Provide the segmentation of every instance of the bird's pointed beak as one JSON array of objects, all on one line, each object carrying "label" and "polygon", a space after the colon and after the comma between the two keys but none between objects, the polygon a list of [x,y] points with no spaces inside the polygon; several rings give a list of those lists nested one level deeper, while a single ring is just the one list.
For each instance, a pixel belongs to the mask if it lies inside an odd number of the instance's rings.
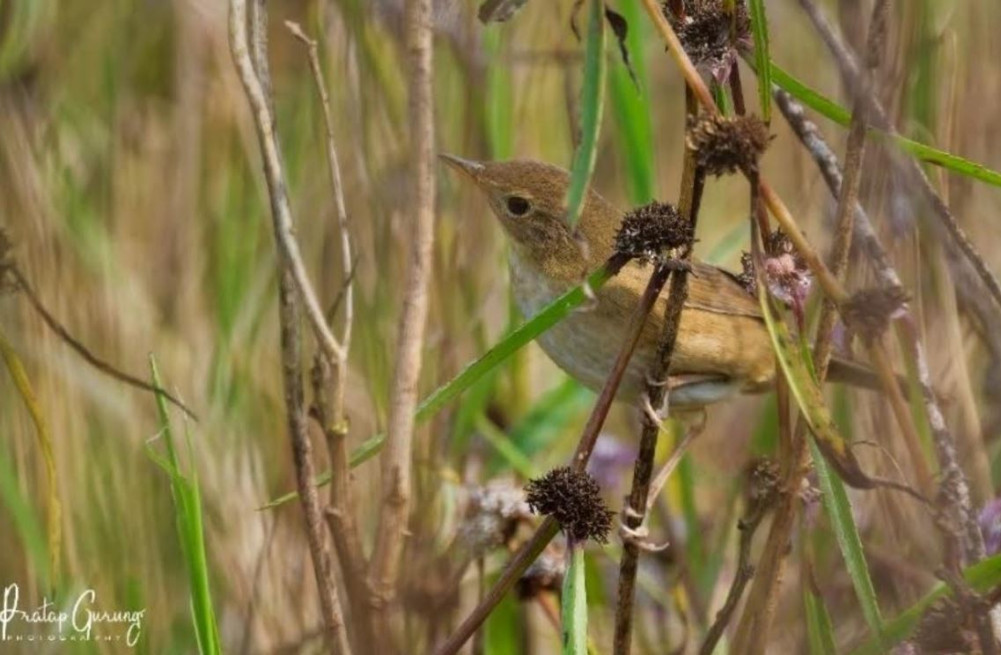
[{"label": "bird's pointed beak", "polygon": [[482,163],[445,153],[440,153],[439,158],[444,162],[453,168],[463,173],[475,182],[478,182],[485,167]]}]

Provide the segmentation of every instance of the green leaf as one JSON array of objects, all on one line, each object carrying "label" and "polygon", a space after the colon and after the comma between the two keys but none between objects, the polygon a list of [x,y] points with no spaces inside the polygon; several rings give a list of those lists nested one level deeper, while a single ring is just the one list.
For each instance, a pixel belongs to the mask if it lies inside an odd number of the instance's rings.
[{"label": "green leaf", "polygon": [[[160,456],[151,446],[147,445],[147,455],[169,476],[175,509],[175,520],[182,553],[189,577],[191,609],[199,651],[203,655],[219,655],[221,648],[216,618],[211,597],[208,560],[206,553],[200,491],[197,476],[193,468],[190,480],[181,470],[179,457],[176,450],[165,397],[161,392],[156,392],[156,406],[167,457]],[[150,361],[152,380],[156,389],[163,389],[155,360],[151,354]],[[189,457],[192,451],[190,436],[186,434]]]},{"label": "green leaf", "polygon": [[773,349],[784,376],[789,384],[790,390],[810,429],[814,440],[827,460],[836,468],[839,475],[850,484],[858,488],[872,488],[875,484],[861,469],[846,441],[839,432],[826,406],[821,388],[814,378],[810,357],[791,336],[785,322],[773,312],[764,282],[758,282],[759,303],[773,344]]},{"label": "green leaf", "polygon": [[823,497],[822,501],[829,518],[864,616],[872,632],[880,639],[883,631],[881,614],[874,588],[865,558],[857,528],[854,522],[851,506],[843,484],[837,475],[833,475],[826,460],[819,451],[816,441],[811,441],[810,445],[819,482]]},{"label": "green leaf", "polygon": [[[791,336],[784,321],[773,313],[765,284],[759,280],[759,300],[779,365],[789,385],[790,391],[811,430],[810,446],[823,495],[823,503],[828,514],[864,615],[874,633],[880,635],[882,622],[877,601],[848,499],[841,478],[863,488],[872,486],[872,482],[861,470],[846,442],[841,436],[825,404],[822,392],[814,377],[809,356]],[[832,475],[829,465],[837,470],[838,475]]]},{"label": "green leaf", "polygon": [[494,448],[504,461],[521,476],[526,479],[534,478],[539,475],[532,461],[523,454],[512,441],[508,435],[482,413],[475,422],[477,429],[484,439]]},{"label": "green leaf", "polygon": [[583,209],[586,193],[594,167],[603,108],[606,71],[605,48],[607,39],[606,35],[603,0],[589,0],[588,27],[585,48],[584,77],[581,94],[581,128],[580,140],[573,159],[566,203],[567,209],[566,219],[571,228],[575,228]]},{"label": "green leaf", "polygon": [[571,544],[569,546],[569,564],[564,577],[561,602],[562,636],[563,648],[561,652],[565,655],[587,655],[587,610],[585,560],[583,544]]},{"label": "green leaf", "polygon": [[807,625],[807,637],[810,655],[836,655],[837,652],[835,642],[832,623],[822,597],[814,593],[808,584],[803,584],[804,611]]},{"label": "green leaf", "polygon": [[[883,640],[873,637],[851,652],[851,655],[878,655],[887,651],[910,635],[927,609],[937,600],[951,595],[951,590],[943,583],[938,583],[920,600],[884,626]],[[1001,554],[996,554],[966,568],[963,573],[965,579],[975,592],[984,593],[1001,584]]]},{"label": "green leaf", "polygon": [[510,440],[523,456],[529,459],[548,449],[557,438],[566,431],[572,420],[589,407],[594,402],[595,394],[571,378],[567,378],[563,383],[545,393],[519,421],[509,430]]},{"label": "green leaf", "polygon": [[[869,132],[871,136],[889,138],[904,151],[923,161],[1001,188],[1001,173],[974,162],[899,135],[891,136],[875,128],[870,128]],[[851,118],[850,111],[802,82],[772,62],[770,68],[773,83],[813,110],[842,126],[849,126]]]},{"label": "green leaf", "polygon": [[772,86],[769,47],[768,23],[763,0],[749,0],[749,13],[755,48],[754,53],[758,75],[758,84],[759,98],[762,118],[767,124],[771,118],[771,90]]},{"label": "green leaf", "polygon": [[643,41],[643,31],[648,21],[641,20],[637,0],[626,0],[618,4],[618,8],[630,27],[625,42],[631,57],[632,67],[636,77],[635,84],[626,66],[613,66],[610,72],[610,95],[613,114],[620,137],[615,143],[623,152],[630,199],[635,205],[645,204],[654,199],[655,185],[655,166],[653,129],[650,114],[648,98],[643,91],[647,86]]},{"label": "green leaf", "polygon": [[[585,300],[587,294],[584,289],[589,288],[592,292],[601,288],[613,275],[607,267],[603,266],[590,274],[585,283],[566,292],[480,357],[470,364],[451,380],[430,394],[418,407],[415,414],[417,424],[421,424],[513,354],[564,318]],[[385,434],[378,434],[369,438],[353,451],[350,458],[350,466],[354,468],[378,453],[385,439]],[[271,509],[297,498],[297,492],[290,492],[268,502],[258,509]],[[321,486],[329,483],[332,474],[328,471],[317,476],[316,485]]]}]

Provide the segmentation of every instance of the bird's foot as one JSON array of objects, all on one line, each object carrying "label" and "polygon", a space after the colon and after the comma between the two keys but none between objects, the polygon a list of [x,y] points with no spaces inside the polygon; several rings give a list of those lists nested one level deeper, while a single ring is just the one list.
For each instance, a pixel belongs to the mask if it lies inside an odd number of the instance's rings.
[{"label": "bird's foot", "polygon": [[666,394],[660,407],[655,409],[652,404],[651,399],[649,394],[644,392],[642,396],[642,409],[646,417],[655,425],[660,425],[668,418],[668,397]]},{"label": "bird's foot", "polygon": [[[651,553],[661,552],[665,550],[670,546],[670,542],[666,541],[660,544],[657,544],[649,540],[649,532],[644,522],[635,528],[631,528],[624,523],[620,523],[619,530],[620,536],[623,542],[633,545],[638,549],[644,552]],[[629,506],[624,511],[624,515],[638,518],[643,518]]]}]

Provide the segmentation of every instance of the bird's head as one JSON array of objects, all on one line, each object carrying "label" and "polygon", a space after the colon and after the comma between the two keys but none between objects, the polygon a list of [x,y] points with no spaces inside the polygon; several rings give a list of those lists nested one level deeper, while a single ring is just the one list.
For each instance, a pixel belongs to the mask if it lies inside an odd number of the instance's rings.
[{"label": "bird's head", "polygon": [[552,165],[533,160],[516,160],[497,162],[479,162],[443,154],[440,159],[460,172],[483,192],[491,208],[522,258],[527,259],[550,274],[578,279],[585,269],[592,268],[603,262],[611,253],[621,213],[592,190],[588,192],[576,236],[567,222],[565,201],[570,177],[568,171]]}]

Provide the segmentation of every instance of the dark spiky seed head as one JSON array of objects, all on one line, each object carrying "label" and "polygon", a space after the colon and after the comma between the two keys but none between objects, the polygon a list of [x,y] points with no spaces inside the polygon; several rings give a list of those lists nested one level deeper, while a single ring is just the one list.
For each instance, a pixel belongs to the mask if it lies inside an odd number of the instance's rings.
[{"label": "dark spiky seed head", "polygon": [[725,80],[737,58],[738,50],[750,48],[752,39],[746,3],[742,0],[735,3],[735,16],[726,11],[722,0],[703,0],[697,3],[686,2],[686,14],[683,19],[676,17],[665,2],[663,13],[676,32],[684,50],[695,65],[703,69],[708,69],[720,83]]},{"label": "dark spiky seed head", "polygon": [[741,256],[741,262],[742,272],[736,276],[738,282],[750,295],[756,295],[757,291],[756,276],[754,266],[753,258],[750,252],[744,251]]},{"label": "dark spiky seed head", "polygon": [[798,262],[802,263],[802,259],[788,235],[780,228],[771,232],[765,240],[765,251],[767,255],[772,257],[784,254],[792,254],[797,258]]},{"label": "dark spiky seed head", "polygon": [[755,116],[739,116],[733,117],[703,114],[696,119],[690,119],[686,137],[686,146],[695,153],[696,163],[708,173],[717,176],[733,173],[739,170],[747,174],[757,173],[758,162],[771,140],[766,124]]},{"label": "dark spiky seed head", "polygon": [[598,482],[588,474],[568,467],[560,467],[550,471],[542,478],[530,481],[526,488],[528,505],[537,513],[551,516],[558,522],[569,540],[580,543],[590,538],[600,543],[607,543],[613,512],[606,507],[601,497]]},{"label": "dark spiky seed head", "polygon": [[747,472],[746,487],[745,485],[747,502],[750,508],[768,507],[776,497],[780,484],[780,468],[774,460],[762,457],[754,460],[748,465]]},{"label": "dark spiky seed head", "polygon": [[655,201],[635,209],[625,215],[615,239],[615,248],[617,252],[647,262],[655,261],[659,263],[676,255],[670,251],[690,247],[694,240],[694,231],[690,222],[684,219],[673,205]]},{"label": "dark spiky seed head", "polygon": [[880,287],[861,290],[852,295],[845,304],[842,311],[846,324],[866,341],[870,342],[880,336],[887,328],[891,320],[897,317],[909,299],[907,292],[899,286]]}]

